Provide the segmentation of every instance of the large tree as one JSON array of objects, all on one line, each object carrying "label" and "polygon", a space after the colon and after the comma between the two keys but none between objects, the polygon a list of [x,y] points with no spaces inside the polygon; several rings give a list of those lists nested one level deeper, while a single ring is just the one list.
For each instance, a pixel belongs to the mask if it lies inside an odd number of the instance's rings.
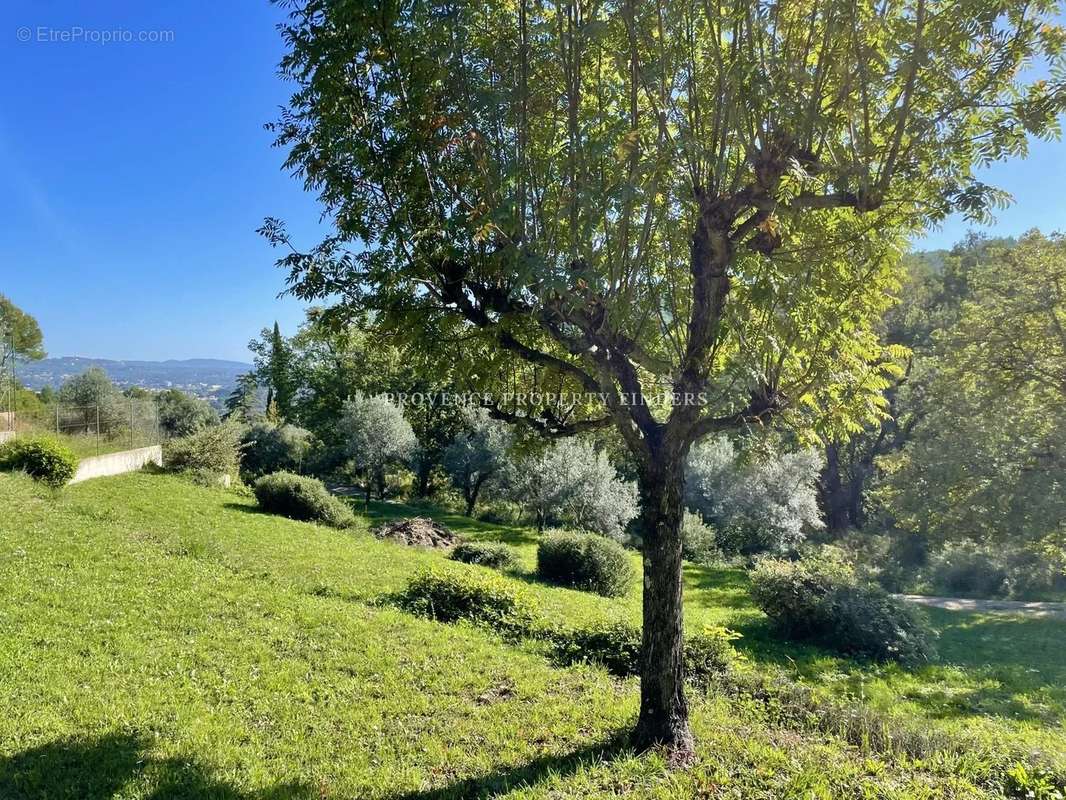
[{"label": "large tree", "polygon": [[283,33],[288,50],[280,67],[297,88],[275,129],[289,166],[324,203],[337,231],[308,252],[295,246],[278,220],[267,220],[263,233],[288,249],[283,259],[295,294],[373,313],[377,326],[455,366],[454,379],[478,389],[550,389],[545,402],[491,401],[493,412],[553,437],[610,425],[619,431],[637,464],[644,540],[643,659],[637,745],[663,744],[683,758],[692,748],[683,683],[681,557],[683,465],[691,445],[706,434],[783,418],[806,438],[852,432],[881,411],[889,358],[872,328],[893,291],[895,252],[909,231],[956,208],[978,216],[1001,197],[975,179],[972,166],[1025,152],[1026,134],[1054,131],[1064,95],[1057,80],[1025,82],[1032,59],[1061,61],[1063,33],[1051,20],[1058,5],[1050,0],[954,0],[678,2],[498,0],[398,3],[295,0]]},{"label": "large tree", "polygon": [[931,351],[919,366],[919,382],[903,387],[902,399],[911,410],[920,404],[922,410],[903,419],[913,430],[902,451],[881,458],[879,464],[887,473],[876,493],[892,521],[902,529],[925,535],[936,541],[970,539],[989,544],[1030,546],[1060,536],[1066,523],[1066,499],[1060,489],[1066,481],[1066,305],[1066,240],[1033,232],[1013,246],[990,247],[967,273],[968,290],[951,323],[933,333]]},{"label": "large tree", "polygon": [[42,332],[35,318],[21,309],[5,296],[0,293],[0,375],[7,368],[11,366],[9,362],[16,358],[31,360],[38,360],[45,357]]}]

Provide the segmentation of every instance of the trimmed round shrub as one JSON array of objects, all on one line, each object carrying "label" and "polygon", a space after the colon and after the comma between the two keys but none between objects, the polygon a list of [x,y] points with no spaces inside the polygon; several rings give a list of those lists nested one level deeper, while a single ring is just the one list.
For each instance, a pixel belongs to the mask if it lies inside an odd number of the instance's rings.
[{"label": "trimmed round shrub", "polygon": [[512,569],[518,566],[517,559],[512,549],[505,545],[496,543],[470,542],[460,542],[451,550],[450,558],[458,562],[480,565],[500,569]]},{"label": "trimmed round shrub", "polygon": [[609,597],[617,597],[625,594],[633,583],[634,573],[633,566],[624,548],[618,543],[595,534],[560,531],[550,531],[543,536],[537,550],[537,574],[543,580],[560,585],[592,592]]},{"label": "trimmed round shrub", "polygon": [[44,436],[12,439],[0,446],[0,471],[22,471],[39,481],[54,488],[59,488],[67,484],[73,477],[77,469],[78,461],[76,454],[58,440]]},{"label": "trimmed round shrub", "polygon": [[751,573],[752,595],[756,603],[768,616],[776,629],[786,638],[812,641],[844,653],[882,660],[894,660],[909,664],[924,662],[935,657],[933,642],[935,635],[922,613],[917,609],[893,598],[879,587],[859,583],[853,571],[847,565],[824,559],[811,559],[794,562],[763,558]]},{"label": "trimmed round shrub", "polygon": [[532,632],[538,624],[539,610],[534,600],[499,576],[471,571],[463,572],[445,572],[429,569],[417,573],[403,590],[392,597],[394,603],[405,610],[443,622],[454,622],[465,620],[490,627],[500,632],[515,635],[526,635]]},{"label": "trimmed round shrub", "polygon": [[344,502],[331,494],[320,480],[285,472],[278,472],[260,478],[253,484],[253,491],[260,508],[265,511],[297,520],[316,522],[337,527],[347,527],[354,523],[354,513]]}]

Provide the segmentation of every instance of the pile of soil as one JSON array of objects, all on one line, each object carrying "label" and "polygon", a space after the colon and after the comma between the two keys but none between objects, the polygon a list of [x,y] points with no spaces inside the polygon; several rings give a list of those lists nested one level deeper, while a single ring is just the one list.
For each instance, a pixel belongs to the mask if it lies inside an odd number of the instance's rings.
[{"label": "pile of soil", "polygon": [[386,523],[374,529],[373,534],[379,538],[393,540],[406,545],[437,548],[450,548],[459,542],[460,537],[446,527],[429,518],[421,517],[415,517]]}]

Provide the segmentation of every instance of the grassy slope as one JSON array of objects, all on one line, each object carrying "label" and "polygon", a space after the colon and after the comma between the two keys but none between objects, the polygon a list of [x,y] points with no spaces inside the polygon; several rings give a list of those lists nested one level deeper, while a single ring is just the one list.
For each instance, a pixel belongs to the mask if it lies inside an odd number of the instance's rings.
[{"label": "grassy slope", "polygon": [[[432,623],[364,602],[401,585],[418,564],[438,562],[442,556],[375,541],[363,532],[338,532],[254,513],[249,502],[226,492],[201,489],[169,476],[133,475],[72,486],[56,498],[39,494],[22,479],[0,476],[0,797],[308,797],[425,798],[507,794],[511,797],[609,797],[626,791],[637,797],[921,797],[982,796],[932,763],[916,768],[862,756],[836,742],[769,725],[760,708],[707,697],[694,700],[694,727],[700,740],[700,763],[691,771],[667,774],[658,758],[634,758],[619,740],[636,713],[636,682],[616,682],[596,668],[553,669],[541,656],[472,628]],[[892,668],[866,671],[808,650],[784,649],[767,637],[738,573],[689,568],[689,625],[712,621],[740,628],[752,659],[781,662],[790,653],[798,670],[823,683],[946,725],[982,726],[1053,749],[1062,746],[1065,624],[941,615],[947,665],[910,673]],[[543,607],[571,618],[638,615],[639,589],[621,602],[532,585]],[[533,550],[530,532],[447,519],[473,536],[510,540],[530,564]],[[376,515],[405,513],[396,507],[377,507]]]}]

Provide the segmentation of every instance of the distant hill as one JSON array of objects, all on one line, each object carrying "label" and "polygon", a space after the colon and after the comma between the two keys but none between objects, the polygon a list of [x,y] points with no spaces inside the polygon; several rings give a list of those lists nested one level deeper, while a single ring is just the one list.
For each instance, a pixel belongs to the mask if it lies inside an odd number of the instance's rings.
[{"label": "distant hill", "polygon": [[47,386],[58,388],[64,381],[93,367],[98,367],[104,370],[113,382],[121,387],[138,386],[151,389],[178,388],[201,397],[218,397],[227,394],[234,386],[239,375],[253,369],[250,363],[213,359],[198,359],[155,361],[116,360],[78,357],[58,357],[28,362],[19,362],[17,370],[17,379],[30,389],[38,390]]}]

